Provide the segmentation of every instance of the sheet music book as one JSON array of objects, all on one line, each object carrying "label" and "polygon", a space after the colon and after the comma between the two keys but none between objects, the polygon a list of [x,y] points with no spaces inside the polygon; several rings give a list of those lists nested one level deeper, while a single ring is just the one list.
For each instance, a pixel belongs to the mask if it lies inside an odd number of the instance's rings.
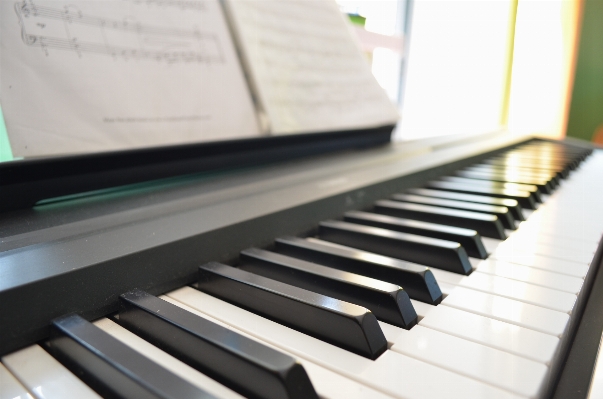
[{"label": "sheet music book", "polygon": [[0,4],[0,70],[1,74],[0,97],[13,153],[17,156],[55,155],[105,151],[257,136],[260,132],[250,93],[218,0],[130,0],[108,1],[62,0],[2,0]]},{"label": "sheet music book", "polygon": [[398,119],[397,110],[372,75],[370,67],[335,1],[313,0],[226,0],[227,9],[243,53],[251,79],[270,124],[270,132],[274,134],[286,134],[375,127],[395,123]]},{"label": "sheet music book", "polygon": [[398,117],[395,109],[373,77],[335,2],[331,0],[278,1],[268,0],[227,0],[226,7],[217,0],[130,0],[108,1],[64,0],[16,0],[0,2],[0,99],[13,154],[17,157],[54,156],[261,136],[267,133],[282,134],[362,128],[395,123]]}]

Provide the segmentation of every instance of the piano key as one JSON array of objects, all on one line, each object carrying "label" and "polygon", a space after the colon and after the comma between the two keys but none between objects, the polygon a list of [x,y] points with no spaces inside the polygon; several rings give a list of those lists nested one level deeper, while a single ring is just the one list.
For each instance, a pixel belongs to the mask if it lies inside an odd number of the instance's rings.
[{"label": "piano key", "polygon": [[273,322],[188,287],[167,293],[172,298],[199,311],[272,344],[283,350],[294,354],[372,388],[398,398],[413,399],[437,399],[449,396],[450,392],[454,392],[456,396],[464,398],[517,398],[511,393],[500,389],[389,350],[376,360],[372,361]]},{"label": "piano key", "polygon": [[372,359],[379,357],[387,349],[387,344],[374,315],[365,308],[270,279],[228,266],[213,262],[199,267],[198,289],[230,302],[300,331]]},{"label": "piano key", "polygon": [[485,174],[493,174],[512,178],[524,178],[547,181],[550,185],[552,189],[556,189],[559,185],[560,181],[559,177],[555,173],[549,172],[541,172],[524,169],[509,167],[503,167],[494,165],[478,164],[463,169],[460,171],[465,172]]},{"label": "piano key", "polygon": [[283,399],[290,398],[318,398],[303,367],[290,357],[232,332],[207,320],[185,311],[171,304],[140,290],[135,290],[120,296],[119,315],[120,324],[189,365],[247,397]]},{"label": "piano key", "polygon": [[522,254],[522,256],[512,257],[514,256],[499,257],[492,254],[487,260],[474,260],[470,258],[474,267],[486,263],[501,261],[512,264],[521,265],[541,270],[579,278],[583,279],[588,273],[589,266],[569,261],[554,258],[550,258],[540,255],[530,255]]},{"label": "piano key", "polygon": [[551,151],[541,146],[539,148],[527,146],[523,147],[510,150],[502,154],[499,154],[498,157],[503,157],[511,159],[522,159],[524,158],[536,162],[544,162],[556,164],[563,164],[571,162],[580,162],[582,158],[580,155],[577,155],[563,151],[556,151],[558,150]]},{"label": "piano key", "polygon": [[432,310],[437,308],[437,306],[429,304],[419,301],[411,299],[411,303],[412,303],[414,308],[417,313],[419,322]]},{"label": "piano key", "polygon": [[484,345],[501,350],[545,364],[550,365],[558,354],[560,339],[556,337],[526,328],[493,319],[469,312],[446,306],[436,306],[422,319],[420,325],[435,330]]},{"label": "piano key", "polygon": [[[482,241],[488,253],[492,253],[496,251],[500,245],[504,243],[506,240],[504,241],[502,240],[485,237],[482,240]],[[478,261],[477,259],[469,259],[472,263],[473,267],[475,267],[475,262],[479,262]]]},{"label": "piano key", "polygon": [[513,183],[527,185],[535,185],[542,194],[552,194],[553,190],[552,182],[542,179],[518,176],[512,177],[506,174],[489,172],[465,171],[457,171],[456,175],[460,177],[480,180],[507,183]]},{"label": "piano key", "polygon": [[466,252],[459,243],[404,233],[373,227],[337,221],[327,221],[319,223],[319,235],[320,239],[395,258],[439,268],[466,275],[471,272],[471,266]]},{"label": "piano key", "polygon": [[518,161],[524,159],[529,160],[533,162],[548,163],[556,165],[564,165],[570,163],[580,164],[589,154],[576,152],[558,148],[555,149],[542,146],[539,147],[527,146],[519,148],[516,148],[498,155],[498,157],[503,157]]},{"label": "piano key", "polygon": [[11,373],[22,383],[32,396],[38,399],[101,399],[99,395],[78,378],[64,366],[38,345],[32,345],[3,357],[2,362]]},{"label": "piano key", "polygon": [[580,163],[580,161],[561,155],[553,155],[541,156],[543,155],[527,152],[509,152],[494,158],[499,159],[509,160],[517,162],[529,163],[539,165],[548,165],[566,167],[573,169]]},{"label": "piano key", "polygon": [[457,193],[450,191],[435,190],[423,188],[413,188],[406,190],[408,193],[430,197],[443,198],[461,201],[486,204],[497,206],[503,206],[509,209],[514,218],[519,221],[525,220],[522,212],[522,208],[516,200],[504,198],[492,197],[477,195]]},{"label": "piano key", "polygon": [[516,200],[523,208],[532,209],[536,209],[536,203],[530,192],[515,190],[491,188],[473,185],[462,184],[442,181],[431,181],[426,184],[429,188],[456,192],[468,194],[485,195],[495,197],[512,199]]},{"label": "piano key", "polygon": [[568,168],[573,170],[579,165],[579,161],[570,159],[563,156],[559,157],[541,157],[536,154],[524,153],[514,152],[516,153],[510,152],[494,158],[495,159],[508,160],[516,162],[537,165],[560,167]]},{"label": "piano key", "polygon": [[179,377],[217,397],[232,399],[242,399],[242,396],[177,359],[111,320],[107,318],[102,318],[92,323],[97,327],[145,357],[158,364]]},{"label": "piano key", "polygon": [[589,246],[593,245],[598,246],[601,237],[586,232],[575,226],[566,226],[562,229],[552,229],[548,226],[542,225],[538,223],[530,223],[522,222],[514,234],[518,234],[522,235],[535,237],[540,240],[545,240],[549,242],[553,239],[561,239],[565,240],[569,243],[584,243]]},{"label": "piano key", "polygon": [[489,259],[505,261],[511,263],[527,266],[572,276],[584,278],[587,274],[589,268],[589,264],[582,263],[561,259],[553,258],[535,254],[525,253],[500,252],[496,251],[491,255]]},{"label": "piano key", "polygon": [[445,298],[453,292],[457,286],[443,281],[440,282],[439,282],[442,292]]},{"label": "piano key", "polygon": [[344,213],[344,221],[392,230],[450,241],[457,242],[461,244],[469,256],[477,258],[484,259],[488,256],[478,232],[474,230],[407,219],[397,218],[385,215],[356,211],[352,211]]},{"label": "piano key", "polygon": [[536,246],[541,245],[547,247],[566,248],[573,251],[577,251],[583,253],[588,253],[593,254],[596,252],[598,245],[594,240],[586,241],[561,236],[547,235],[544,234],[536,235],[529,231],[531,229],[527,228],[521,231],[513,232],[506,241],[510,243],[515,242],[525,243],[525,245],[532,245]]},{"label": "piano key", "polygon": [[[456,182],[463,184],[473,184],[486,186],[496,188],[508,189],[512,190],[525,191],[532,193],[537,193],[540,195],[545,193],[541,192],[538,185],[534,184],[526,183],[502,182],[494,180],[477,178],[465,177],[456,175],[452,176],[441,176],[439,179],[443,181]],[[538,195],[536,198],[539,199]]]},{"label": "piano key", "polygon": [[404,288],[411,298],[434,305],[439,303],[442,299],[442,294],[432,273],[427,267],[372,253],[348,247],[328,243],[324,241],[310,238],[304,239],[293,237],[282,237],[275,240],[276,250],[281,253],[301,259],[357,274],[398,285]]},{"label": "piano key", "polygon": [[533,173],[538,173],[553,174],[560,182],[569,177],[570,169],[562,167],[557,167],[519,162],[515,162],[507,160],[489,160],[479,165],[489,165],[502,168],[512,168]]},{"label": "piano key", "polygon": [[409,331],[404,331],[404,335],[395,341],[391,350],[426,362],[488,384],[510,391],[516,394],[532,398],[540,397],[544,391],[547,380],[548,369],[546,365],[496,349],[427,328],[420,325]]},{"label": "piano key", "polygon": [[510,162],[517,165],[534,169],[551,171],[558,172],[562,172],[562,176],[565,178],[569,177],[571,172],[577,168],[576,164],[567,163],[563,162],[551,162],[544,160],[540,160],[520,158],[511,159],[507,158],[500,158],[499,160],[503,162]]},{"label": "piano key", "polygon": [[503,183],[478,179],[464,178],[456,176],[444,176],[440,177],[440,181],[462,184],[463,185],[474,185],[482,187],[505,190],[520,191],[529,192],[537,203],[543,203],[541,193],[536,185],[532,185],[509,183]]},{"label": "piano key", "polygon": [[276,253],[255,248],[251,248],[241,252],[241,258],[244,263],[238,266],[240,269],[324,295],[365,307],[371,311],[379,319],[399,327],[409,329],[417,323],[417,315],[410,301],[408,294],[399,286],[359,275],[323,266]]},{"label": "piano key", "polygon": [[491,158],[483,161],[484,164],[489,165],[493,165],[507,168],[508,167],[538,172],[555,173],[559,178],[564,179],[569,175],[570,169],[568,168],[546,165],[530,163],[520,162],[514,162],[511,160],[501,159],[497,159]]},{"label": "piano key", "polygon": [[[523,222],[530,226],[535,226],[542,230],[554,231],[556,235],[558,229],[570,229],[574,236],[579,237],[587,237],[599,241],[601,237],[603,227],[600,220],[593,215],[587,216],[585,214],[581,215],[577,213],[565,212],[563,216],[552,212],[535,212],[531,217],[529,222]],[[588,219],[590,216],[591,220]]]},{"label": "piano key", "polygon": [[476,230],[481,235],[485,237],[491,237],[501,239],[505,239],[506,235],[504,231],[504,227],[495,215],[490,215],[481,213],[417,204],[413,204],[387,200],[381,200],[374,203],[374,212],[391,216],[405,218],[414,219],[426,222],[443,224],[458,227]]},{"label": "piano key", "polygon": [[212,398],[216,397],[181,378],[136,351],[79,316],[73,315],[53,320],[51,337],[47,344],[48,349],[54,356],[77,372],[79,376],[103,396],[126,398],[148,397],[153,398]]},{"label": "piano key", "polygon": [[0,363],[0,399],[31,399],[32,397],[16,378]]},{"label": "piano key", "polygon": [[369,387],[352,379],[341,375],[307,360],[296,356],[268,342],[262,338],[253,336],[242,330],[234,327],[184,304],[163,294],[160,298],[198,316],[202,317],[235,333],[256,341],[261,344],[296,358],[297,361],[301,363],[308,374],[320,398],[331,399],[362,399],[366,398],[385,399],[391,399],[392,397]]},{"label": "piano key", "polygon": [[510,212],[506,207],[483,204],[471,203],[460,201],[405,194],[396,194],[391,197],[391,199],[397,201],[415,203],[440,207],[464,210],[481,213],[496,215],[506,229],[516,229],[515,220]]},{"label": "piano key", "polygon": [[497,320],[509,323],[558,337],[560,337],[565,333],[569,320],[569,314],[552,310],[495,295],[485,293],[474,290],[456,286],[452,286],[453,290],[442,302],[440,306],[448,306],[478,314]]},{"label": "piano key", "polygon": [[508,298],[562,312],[572,314],[573,309],[577,299],[576,295],[556,290],[502,277],[476,272],[469,276],[462,276],[449,272],[438,270],[433,270],[434,275],[438,281]]},{"label": "piano key", "polygon": [[581,291],[584,280],[581,278],[573,277],[530,267],[496,260],[490,260],[478,263],[476,270],[480,272],[507,278],[570,293],[576,295]]},{"label": "piano key", "polygon": [[552,246],[538,243],[533,244],[528,241],[524,243],[516,239],[512,240],[508,240],[501,243],[496,250],[497,253],[511,253],[514,255],[521,253],[536,254],[555,258],[568,260],[586,264],[590,264],[590,263],[594,256],[594,252],[584,251],[578,249],[574,249]]}]

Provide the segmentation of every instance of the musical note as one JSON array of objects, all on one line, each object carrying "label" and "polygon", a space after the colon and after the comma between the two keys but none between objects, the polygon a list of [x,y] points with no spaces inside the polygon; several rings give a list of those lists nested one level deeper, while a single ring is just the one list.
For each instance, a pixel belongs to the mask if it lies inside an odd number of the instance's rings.
[{"label": "musical note", "polygon": [[224,62],[219,39],[213,34],[203,32],[196,28],[192,30],[176,29],[144,24],[130,17],[119,20],[115,20],[85,15],[76,6],[67,6],[62,9],[36,5],[32,0],[16,2],[14,8],[19,20],[22,40],[28,46],[39,47],[48,54],[49,49],[67,50],[74,51],[80,58],[85,52],[116,57],[154,60],[172,63],[179,62],[220,63]]}]

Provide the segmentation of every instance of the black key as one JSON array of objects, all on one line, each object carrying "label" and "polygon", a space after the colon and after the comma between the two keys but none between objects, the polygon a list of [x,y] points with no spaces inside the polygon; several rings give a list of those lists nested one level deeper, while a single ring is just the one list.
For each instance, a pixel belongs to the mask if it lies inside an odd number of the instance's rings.
[{"label": "black key", "polygon": [[353,223],[367,225],[397,231],[425,236],[460,243],[464,248],[469,256],[482,259],[486,259],[488,255],[478,232],[474,230],[407,219],[398,218],[379,214],[355,211],[351,211],[344,214],[344,220]]},{"label": "black key", "polygon": [[367,277],[331,268],[284,255],[255,248],[251,248],[241,252],[241,258],[245,263],[239,266],[241,269],[334,298],[368,308],[378,319],[403,328],[409,329],[417,323],[417,315],[407,293],[399,286]]},{"label": "black key", "polygon": [[334,244],[311,238],[305,239],[294,237],[283,237],[275,240],[276,250],[287,255],[317,263],[341,270],[369,277],[401,286],[412,299],[435,305],[442,301],[442,293],[432,273],[427,267],[355,249]]},{"label": "black key", "polygon": [[522,207],[517,201],[513,199],[493,197],[459,193],[450,191],[436,190],[421,188],[414,188],[406,190],[408,193],[425,196],[449,199],[460,201],[493,205],[498,206],[503,206],[509,209],[515,220],[521,221],[525,220]]},{"label": "black key", "polygon": [[73,315],[54,320],[51,327],[51,337],[47,344],[48,351],[103,397],[118,398],[189,399],[211,398],[215,397],[167,370],[79,316]]},{"label": "black key", "polygon": [[388,256],[465,275],[470,274],[472,269],[466,252],[460,244],[456,242],[448,241],[373,227],[338,221],[327,221],[319,223],[319,237],[323,240]]},{"label": "black key", "polygon": [[502,240],[506,239],[504,228],[497,216],[475,212],[437,207],[427,205],[406,203],[396,201],[382,200],[375,203],[374,212],[396,217],[413,219],[432,223],[436,223],[464,228],[476,230],[483,236]]},{"label": "black key", "polygon": [[515,190],[490,188],[473,185],[467,185],[456,183],[440,181],[432,181],[427,183],[427,187],[431,188],[468,194],[484,195],[494,197],[514,199],[524,208],[531,209],[536,209],[536,203],[530,192]]},{"label": "black key", "polygon": [[505,207],[483,204],[472,203],[461,201],[421,196],[409,194],[396,194],[392,196],[393,200],[397,201],[415,203],[435,206],[454,209],[458,209],[481,213],[496,215],[506,229],[516,229],[515,220],[509,210]]},{"label": "black key", "polygon": [[557,164],[563,164],[573,162],[579,162],[580,158],[573,155],[562,152],[545,150],[545,149],[516,148],[499,155],[497,156],[508,158],[519,159],[523,158],[540,162],[547,162]]},{"label": "black key", "polygon": [[490,172],[468,171],[459,171],[455,173],[460,177],[505,183],[515,183],[520,184],[535,185],[539,191],[545,194],[551,194],[553,190],[552,182],[549,180],[518,176],[514,176],[507,174]]},{"label": "black key", "polygon": [[552,156],[532,153],[510,152],[494,158],[532,163],[537,164],[559,166],[563,167],[567,167],[573,170],[580,164],[580,160],[575,160],[568,158],[564,156]]},{"label": "black key", "polygon": [[548,174],[553,175],[558,182],[559,182],[567,176],[563,169],[555,170],[543,168],[537,168],[533,166],[527,165],[516,164],[508,162],[502,161],[491,160],[487,160],[482,163],[474,165],[476,167],[487,167],[509,169],[516,170],[521,172],[525,172],[533,174]]},{"label": "black key", "polygon": [[319,294],[219,263],[213,262],[199,267],[199,276],[198,289],[279,323],[371,359],[375,359],[387,349],[387,342],[374,315],[366,308]]},{"label": "black key", "polygon": [[486,165],[487,164],[495,165],[505,167],[511,167],[535,171],[542,171],[550,173],[555,173],[561,178],[566,178],[569,174],[571,170],[567,168],[557,166],[545,165],[539,164],[537,165],[531,162],[515,162],[511,160],[501,159],[497,159],[494,158],[483,161]]},{"label": "black key", "polygon": [[120,296],[119,315],[119,323],[136,334],[194,368],[247,397],[255,398],[288,399],[318,398],[316,393],[302,365],[289,356],[192,313],[143,291],[135,290]]},{"label": "black key", "polygon": [[498,163],[503,163],[507,165],[519,166],[532,168],[537,169],[541,169],[559,171],[566,171],[568,172],[572,170],[569,166],[562,163],[550,162],[545,160],[531,159],[527,159],[518,157],[504,156],[499,156],[484,160],[485,163],[489,163],[493,162]]},{"label": "black key", "polygon": [[543,170],[536,170],[508,165],[507,166],[484,163],[478,163],[462,169],[467,171],[496,173],[501,174],[507,174],[534,179],[548,180],[554,180],[556,184],[559,182],[559,178],[555,172]]},{"label": "black key", "polygon": [[448,182],[471,185],[478,185],[482,187],[523,191],[529,192],[533,197],[536,202],[542,203],[542,198],[537,186],[531,185],[526,185],[511,183],[502,183],[483,180],[476,179],[472,179],[464,178],[456,176],[445,176],[440,178],[440,180]]},{"label": "black key", "polygon": [[544,180],[550,185],[551,189],[557,188],[560,180],[554,173],[536,172],[524,169],[514,168],[510,167],[506,168],[493,165],[480,164],[465,168],[461,171],[466,172],[489,174],[489,173],[506,177],[515,177],[522,179]]},{"label": "black key", "polygon": [[573,159],[579,159],[583,160],[590,154],[592,150],[588,149],[588,150],[576,148],[558,143],[539,142],[537,143],[530,143],[517,148],[516,150],[524,151],[528,150],[534,153],[542,154],[546,155],[551,154],[558,154],[563,155],[569,157]]}]

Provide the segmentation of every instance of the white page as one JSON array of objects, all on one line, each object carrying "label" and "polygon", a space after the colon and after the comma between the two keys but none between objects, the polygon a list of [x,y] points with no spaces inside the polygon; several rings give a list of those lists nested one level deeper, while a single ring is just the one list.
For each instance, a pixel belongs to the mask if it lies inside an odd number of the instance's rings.
[{"label": "white page", "polygon": [[40,156],[104,151],[256,136],[260,134],[254,107],[221,7],[217,0],[91,0],[46,1],[40,0],[12,1],[0,0],[0,99],[14,156]]},{"label": "white page", "polygon": [[372,127],[396,123],[398,116],[397,111],[371,73],[369,66],[352,35],[344,17],[333,0],[228,0],[227,3],[250,73],[261,103],[271,125],[271,133],[276,134],[303,133]]}]

